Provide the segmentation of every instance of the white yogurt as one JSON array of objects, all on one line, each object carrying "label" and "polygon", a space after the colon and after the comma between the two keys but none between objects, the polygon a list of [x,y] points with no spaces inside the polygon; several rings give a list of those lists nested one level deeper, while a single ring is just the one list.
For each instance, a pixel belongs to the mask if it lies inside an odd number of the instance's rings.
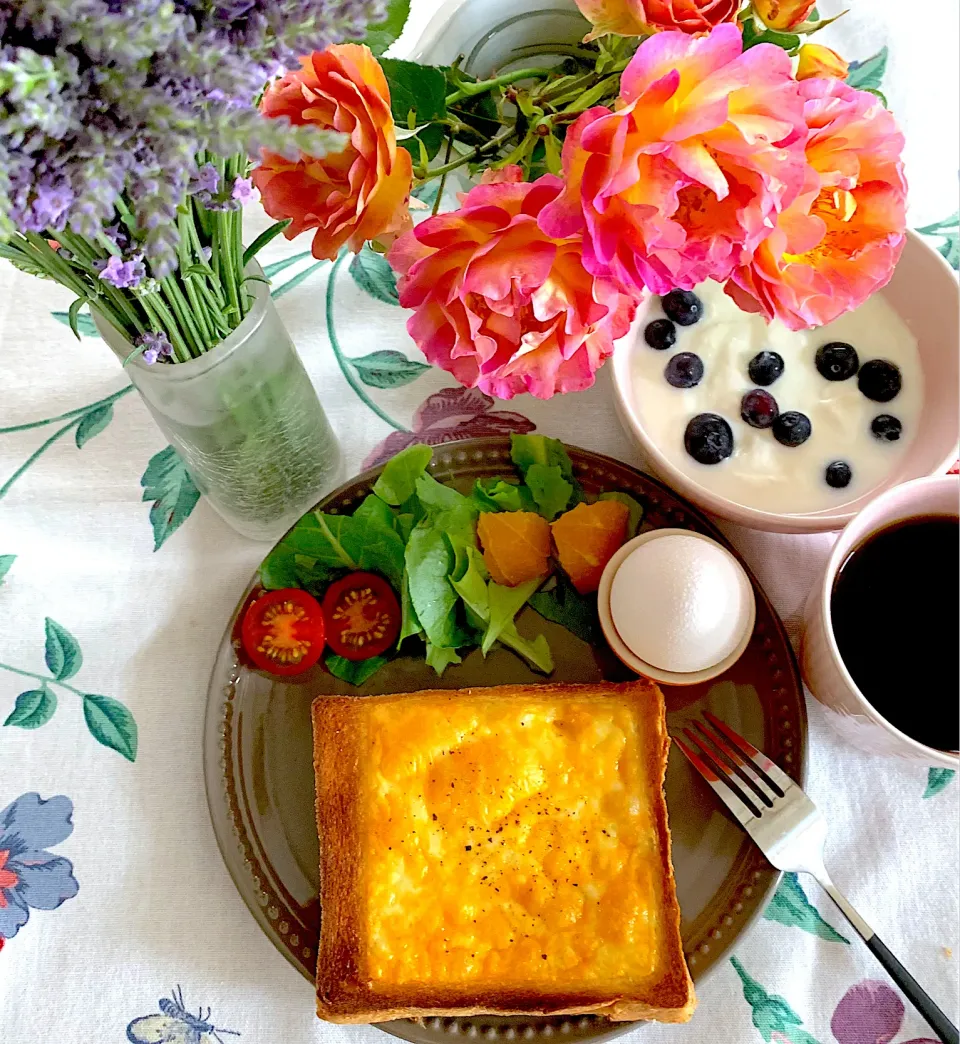
[{"label": "white yogurt", "polygon": [[[715,282],[706,282],[695,290],[704,305],[704,316],[692,327],[677,326],[676,344],[665,352],[650,348],[642,338],[646,324],[665,315],[654,296],[639,321],[631,362],[634,406],[646,432],[672,464],[715,493],[737,503],[777,513],[807,513],[833,508],[860,497],[881,483],[900,461],[916,430],[923,402],[923,382],[917,342],[901,318],[878,292],[855,310],[820,328],[795,333],[776,320],[768,324],[762,317],[742,312]],[[743,394],[755,387],[748,375],[748,362],[762,350],[776,351],[784,359],[784,373],[765,389],[776,399],[780,412],[799,411],[811,419],[812,435],[799,447],[781,446],[770,429],[758,430],[741,420],[740,405]],[[814,358],[818,347],[832,341],[848,342],[856,349],[861,366],[870,359],[884,359],[899,366],[903,384],[898,396],[886,403],[873,402],[859,391],[856,376],[844,381],[827,381],[816,369]],[[734,453],[716,466],[700,464],[685,451],[684,435],[688,421],[702,412],[724,416],[734,433]],[[703,360],[705,373],[695,388],[677,389],[666,382],[663,368],[676,352],[693,352]],[[890,443],[873,437],[870,422],[880,414],[892,414],[903,424],[900,440]],[[825,468],[835,460],[847,461],[853,471],[852,481],[843,489],[832,489],[825,481]]]}]

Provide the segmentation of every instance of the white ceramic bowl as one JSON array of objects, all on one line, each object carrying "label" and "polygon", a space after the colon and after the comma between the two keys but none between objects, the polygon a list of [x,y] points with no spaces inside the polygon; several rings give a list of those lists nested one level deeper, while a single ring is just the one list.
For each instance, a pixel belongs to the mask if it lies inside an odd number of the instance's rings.
[{"label": "white ceramic bowl", "polygon": [[642,409],[632,395],[631,357],[635,351],[647,350],[643,341],[641,320],[616,346],[612,363],[616,406],[625,429],[637,442],[649,468],[667,484],[706,511],[751,528],[781,532],[806,533],[841,529],[880,492],[905,481],[944,472],[956,459],[960,425],[960,290],[955,274],[940,255],[912,230],[891,281],[882,292],[917,339],[924,378],[924,400],[919,429],[895,471],[881,484],[860,497],[824,511],[791,514],[770,512],[720,496],[671,463],[645,430]]},{"label": "white ceramic bowl", "polygon": [[[862,694],[843,662],[832,628],[831,597],[837,573],[851,551],[877,532],[907,518],[938,516],[956,517],[960,508],[960,479],[954,474],[906,482],[876,498],[840,535],[820,579],[812,589],[806,605],[800,658],[804,680],[813,694],[826,707],[828,720],[847,741],[867,751],[948,769],[960,769],[960,753],[935,749],[918,742],[889,723]],[[922,698],[923,693],[905,694],[906,699]],[[936,655],[924,649],[918,655]]]}]

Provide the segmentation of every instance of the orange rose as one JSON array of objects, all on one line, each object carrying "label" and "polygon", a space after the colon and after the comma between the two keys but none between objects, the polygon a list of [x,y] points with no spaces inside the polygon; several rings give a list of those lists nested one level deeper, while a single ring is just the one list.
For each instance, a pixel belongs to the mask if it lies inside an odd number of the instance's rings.
[{"label": "orange rose", "polygon": [[676,30],[690,34],[706,32],[720,23],[734,21],[741,0],[576,0],[578,7],[594,27],[585,39],[590,40],[607,33],[629,36],[644,35],[663,30]]},{"label": "orange rose", "polygon": [[364,45],[345,44],[332,46],[301,59],[301,67],[268,86],[260,108],[268,117],[287,117],[295,125],[313,124],[349,134],[349,143],[341,152],[318,158],[302,155],[294,162],[264,150],[262,162],[252,175],[267,213],[277,219],[292,219],[285,235],[289,240],[308,229],[317,228],[312,247],[314,257],[333,260],[345,244],[356,253],[368,239],[391,240],[410,225],[407,202],[413,176],[409,152],[397,146],[388,85],[382,70],[371,51]]},{"label": "orange rose", "polygon": [[812,43],[808,43],[801,46],[798,53],[798,64],[796,74],[796,80],[802,80],[816,77],[831,78],[845,80],[849,70],[848,64],[841,56],[831,49],[823,45]]},{"label": "orange rose", "polygon": [[791,30],[803,23],[816,5],[816,0],[753,0],[753,8],[758,16],[768,28],[780,31]]}]

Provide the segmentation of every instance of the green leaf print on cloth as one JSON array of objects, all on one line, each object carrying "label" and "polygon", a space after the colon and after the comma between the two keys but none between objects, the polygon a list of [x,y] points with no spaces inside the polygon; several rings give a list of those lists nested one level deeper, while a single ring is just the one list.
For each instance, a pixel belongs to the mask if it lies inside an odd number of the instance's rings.
[{"label": "green leaf print on cloth", "polygon": [[936,249],[954,269],[960,269],[960,212],[956,212],[943,220],[915,229],[920,234],[941,239],[942,241]]},{"label": "green leaf print on cloth", "polygon": [[802,887],[796,873],[788,872],[783,875],[777,890],[764,915],[765,919],[777,922],[784,925],[797,927],[827,941],[849,944],[849,940],[836,931],[821,915],[809,900]]},{"label": "green leaf print on cloth", "polygon": [[91,735],[101,744],[115,751],[133,763],[137,757],[138,731],[134,716],[122,703],[110,697],[87,693],[66,681],[77,675],[84,663],[79,641],[62,625],[48,617],[45,621],[44,661],[50,676],[0,662],[0,670],[42,683],[20,693],[3,725],[30,730],[38,728],[50,721],[59,707],[54,687],[58,687],[82,698],[84,718]]},{"label": "green leaf print on cloth", "polygon": [[367,293],[382,303],[399,306],[399,296],[393,271],[383,255],[376,253],[366,243],[352,260],[349,267],[350,273],[359,287]]},{"label": "green leaf print on cloth", "polygon": [[400,352],[393,350],[379,350],[365,356],[346,360],[356,369],[358,375],[365,385],[380,389],[390,389],[404,386],[413,382],[423,373],[431,368],[428,364],[409,359]]},{"label": "green leaf print on cloth", "polygon": [[777,995],[770,994],[746,972],[737,957],[732,957],[731,962],[743,984],[743,996],[752,1009],[752,1021],[764,1041],[776,1044],[821,1044],[802,1027],[802,1020],[792,1009],[785,999]]},{"label": "green leaf print on cloth", "polygon": [[863,90],[880,90],[886,69],[888,57],[888,49],[885,45],[878,53],[862,61],[854,61],[850,63],[847,76],[846,83],[855,88]]},{"label": "green leaf print on cloth", "polygon": [[956,775],[956,771],[951,769],[939,768],[930,768],[928,772],[928,779],[926,788],[923,794],[923,799],[928,799],[934,797],[942,791],[952,782]]},{"label": "green leaf print on cloth", "polygon": [[12,566],[17,556],[12,554],[0,555],[0,586],[2,582]]},{"label": "green leaf print on cloth", "polygon": [[153,531],[155,552],[173,534],[192,512],[200,495],[183,462],[174,449],[169,446],[152,456],[141,479],[144,502],[153,501],[150,511],[150,520]]}]

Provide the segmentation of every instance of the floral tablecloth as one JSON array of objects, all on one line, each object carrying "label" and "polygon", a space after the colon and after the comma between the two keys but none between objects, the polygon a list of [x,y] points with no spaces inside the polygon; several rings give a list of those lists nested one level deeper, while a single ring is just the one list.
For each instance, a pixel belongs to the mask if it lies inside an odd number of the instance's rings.
[{"label": "floral tablecloth", "polygon": [[[201,772],[201,729],[209,667],[225,621],[265,549],[234,534],[202,500],[87,319],[78,345],[66,324],[66,292],[2,266],[0,275],[0,604],[0,925],[0,1041],[19,1044],[106,1044],[119,1041],[207,1044],[221,1037],[259,1044],[383,1040],[376,1029],[328,1026],[315,1019],[310,987],[276,952],[247,912],[221,863],[207,814]],[[405,334],[393,282],[376,254],[334,264],[312,261],[307,240],[274,245],[267,259],[278,304],[343,443],[348,474],[417,440],[432,441],[535,429],[643,465],[615,419],[607,370],[591,391],[548,402],[496,402],[425,366]],[[952,773],[869,757],[841,744],[810,701],[810,792],[832,823],[827,859],[839,884],[945,1009],[956,1019],[958,982],[958,784]],[[806,1044],[913,1044],[931,1036],[813,884],[787,875],[763,919],[699,992],[701,1007],[689,1027],[647,1027],[643,1041]],[[896,0],[852,0],[852,12],[828,30],[827,43],[864,63],[853,71],[862,84],[882,88],[907,133],[912,223],[958,266],[958,8],[955,0],[906,6]],[[763,535],[728,526],[727,531],[759,576],[794,636],[804,598],[833,538]],[[436,7],[436,0],[417,2],[398,54],[410,46]],[[823,0],[821,14],[838,13],[840,2]]]}]

